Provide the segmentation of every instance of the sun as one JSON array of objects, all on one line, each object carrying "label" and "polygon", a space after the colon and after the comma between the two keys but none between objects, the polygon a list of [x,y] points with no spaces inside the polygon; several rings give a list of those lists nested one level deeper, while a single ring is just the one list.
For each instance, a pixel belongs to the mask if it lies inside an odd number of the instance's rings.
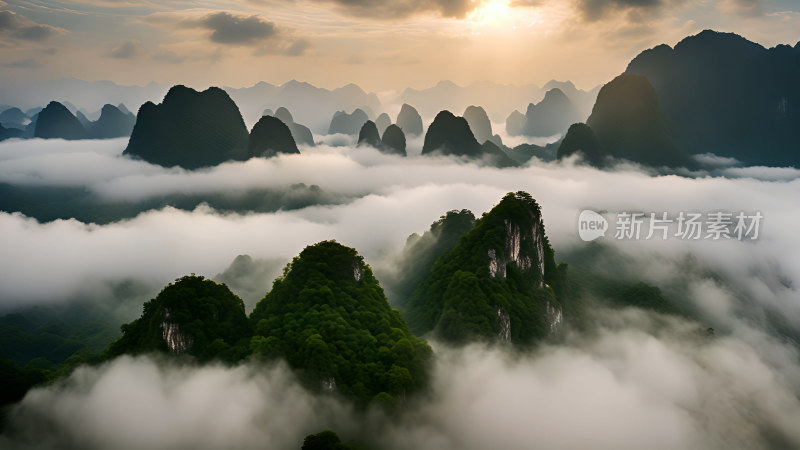
[{"label": "sun", "polygon": [[483,25],[497,27],[506,26],[510,26],[514,19],[514,14],[510,5],[510,0],[489,0],[484,2],[481,6],[470,13],[469,21],[477,25]]}]

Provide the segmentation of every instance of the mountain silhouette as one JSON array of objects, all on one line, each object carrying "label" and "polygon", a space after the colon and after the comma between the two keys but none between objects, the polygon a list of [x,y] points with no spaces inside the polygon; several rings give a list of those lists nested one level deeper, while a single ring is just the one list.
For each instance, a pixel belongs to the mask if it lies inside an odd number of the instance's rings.
[{"label": "mountain silhouette", "polygon": [[357,135],[365,122],[369,120],[369,118],[363,110],[356,108],[350,115],[343,111],[337,111],[334,115],[332,119],[328,130],[328,134],[334,134],[338,133],[342,134]]},{"label": "mountain silhouette", "polygon": [[517,110],[514,110],[507,118],[505,123],[506,131],[509,135],[514,136],[522,135],[525,130],[526,120],[526,116]]},{"label": "mountain silhouette", "polygon": [[405,136],[401,128],[394,124],[392,124],[387,127],[382,136],[381,141],[383,145],[383,150],[388,153],[395,153],[403,156],[407,156],[406,147],[406,141]]},{"label": "mountain silhouette", "polygon": [[383,146],[382,145],[381,139],[377,128],[374,122],[369,120],[364,123],[359,132],[358,145],[368,145],[374,148],[379,149]]},{"label": "mountain silhouette", "polygon": [[422,151],[422,155],[429,155],[433,154],[450,155],[485,161],[493,165],[504,167],[516,165],[513,161],[493,143],[488,141],[482,146],[474,136],[466,119],[454,115],[450,112],[445,110],[438,114],[426,132]]},{"label": "mountain silhouette", "polygon": [[286,124],[278,118],[271,116],[263,116],[254,126],[250,133],[248,141],[248,157],[272,157],[281,153],[290,154],[300,154],[290,130]]},{"label": "mountain silhouette", "polygon": [[7,139],[12,138],[22,137],[24,132],[17,128],[7,128],[0,124],[0,141]]},{"label": "mountain silhouette", "polygon": [[212,87],[202,92],[180,85],[171,88],[159,105],[147,101],[138,111],[136,122],[127,147],[123,154],[142,159],[148,162],[168,167],[175,166],[191,169],[214,166],[226,161],[245,159],[248,145],[248,134],[243,120],[236,105],[222,89]]},{"label": "mountain silhouette", "polygon": [[52,101],[38,114],[35,126],[34,137],[47,139],[58,138],[70,140],[83,139],[89,138],[86,130],[75,116],[62,104],[56,101]]},{"label": "mountain silhouette", "polygon": [[430,154],[435,152],[447,155],[466,156],[472,158],[481,158],[481,148],[480,144],[474,136],[466,119],[454,115],[450,112],[445,110],[438,113],[434,120],[429,127],[425,136],[422,154]]},{"label": "mountain silhouette", "polygon": [[685,38],[672,48],[664,44],[642,52],[632,60],[625,72],[645,76],[653,85],[665,114],[672,126],[677,144],[691,153],[712,153],[738,159],[749,164],[784,165],[800,166],[800,59],[800,46],[781,45],[768,49],[735,34],[706,30],[698,34]]},{"label": "mountain silhouette", "polygon": [[292,115],[288,109],[284,107],[279,107],[274,114],[266,114],[266,110],[264,115],[271,115],[283,121],[289,128],[296,144],[310,146],[314,146],[315,144],[311,130],[307,127],[301,124],[296,123]]},{"label": "mountain silhouette", "polygon": [[376,119],[375,121],[379,134],[383,134],[388,126],[392,124],[391,119],[387,113],[381,113]]},{"label": "mountain silhouette", "polygon": [[[693,166],[691,158],[677,147],[673,140],[668,122],[661,111],[655,90],[644,76],[629,74],[622,74],[601,88],[591,115],[586,122],[596,136],[605,154],[652,166]],[[591,159],[596,157],[588,155]]]},{"label": "mountain silhouette", "polygon": [[524,164],[535,157],[540,160],[547,162],[552,161],[556,159],[556,154],[559,143],[549,144],[543,147],[538,145],[524,143],[511,148],[507,148],[504,150],[507,155],[518,164]]},{"label": "mountain silhouette", "polygon": [[100,116],[97,121],[90,123],[87,128],[91,137],[97,139],[112,138],[130,136],[136,121],[136,117],[131,112],[122,112],[119,108],[109,104],[107,104],[102,107]]},{"label": "mountain silhouette", "polygon": [[81,125],[88,131],[92,123],[92,121],[88,119],[82,111],[76,111],[75,115]]},{"label": "mountain silhouette", "polygon": [[558,159],[564,158],[576,153],[581,153],[587,162],[596,167],[600,167],[605,164],[604,160],[605,156],[601,148],[597,138],[593,131],[588,125],[581,123],[571,125],[565,137],[562,141],[558,149],[557,154]]},{"label": "mountain silhouette", "polygon": [[401,107],[395,122],[403,131],[407,135],[420,136],[423,132],[423,125],[421,116],[413,106],[404,103]]},{"label": "mountain silhouette", "polygon": [[28,117],[23,111],[16,107],[12,107],[3,111],[0,115],[0,125],[1,125],[7,128],[12,128],[23,129],[28,122]]},{"label": "mountain silhouette", "polygon": [[467,121],[476,139],[481,143],[485,142],[493,137],[490,119],[489,118],[485,110],[479,106],[470,105],[465,109],[463,116]]},{"label": "mountain silhouette", "polygon": [[565,133],[569,125],[583,120],[578,109],[562,91],[556,87],[546,92],[544,99],[537,104],[529,103],[526,113],[525,125],[523,129],[522,134],[529,136],[544,137]]}]

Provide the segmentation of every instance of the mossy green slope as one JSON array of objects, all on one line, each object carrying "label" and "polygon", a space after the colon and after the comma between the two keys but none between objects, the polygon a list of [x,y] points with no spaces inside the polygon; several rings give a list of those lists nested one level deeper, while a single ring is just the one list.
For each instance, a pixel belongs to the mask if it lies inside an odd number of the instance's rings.
[{"label": "mossy green slope", "polygon": [[286,268],[282,277],[275,280],[272,290],[257,305],[251,316],[255,332],[250,344],[254,353],[270,357],[283,357],[306,383],[321,390],[335,391],[366,403],[376,397],[385,400],[387,394],[396,399],[425,386],[427,365],[432,351],[425,341],[414,336],[399,313],[391,308],[371,269],[355,251],[334,241],[325,241],[305,248]]},{"label": "mossy green slope", "polygon": [[405,310],[410,325],[417,334],[430,333],[437,338],[452,343],[462,343],[475,340],[508,341],[521,345],[526,345],[546,336],[557,327],[561,319],[561,307],[558,293],[564,283],[566,265],[556,266],[553,251],[545,234],[539,204],[526,192],[508,193],[493,209],[478,220],[473,228],[463,236],[455,247],[441,256],[434,264],[430,274],[420,283]]}]

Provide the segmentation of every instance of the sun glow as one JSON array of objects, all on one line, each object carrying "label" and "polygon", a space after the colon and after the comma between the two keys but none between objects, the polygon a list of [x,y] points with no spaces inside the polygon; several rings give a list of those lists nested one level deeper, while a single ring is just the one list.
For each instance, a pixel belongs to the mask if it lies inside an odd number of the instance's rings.
[{"label": "sun glow", "polygon": [[483,3],[481,7],[475,9],[469,16],[469,20],[474,24],[500,27],[501,26],[510,26],[515,19],[515,15],[513,9],[510,5],[510,0],[490,0]]}]

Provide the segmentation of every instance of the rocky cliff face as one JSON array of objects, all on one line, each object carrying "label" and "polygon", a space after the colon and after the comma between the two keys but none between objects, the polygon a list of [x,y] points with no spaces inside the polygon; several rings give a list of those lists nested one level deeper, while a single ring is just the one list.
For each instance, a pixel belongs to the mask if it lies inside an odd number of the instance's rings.
[{"label": "rocky cliff face", "polygon": [[[545,276],[545,238],[540,209],[535,203],[529,203],[529,197],[525,197],[524,193],[513,194],[518,201],[526,204],[513,216],[502,218],[505,230],[505,237],[502,253],[491,247],[488,251],[490,262],[490,276],[505,278],[507,265],[514,263],[523,273],[531,270],[536,272],[539,287],[543,287]],[[504,256],[498,258],[498,254]]]},{"label": "rocky cliff face", "polygon": [[164,308],[160,325],[162,332],[162,339],[171,353],[176,354],[180,354],[189,351],[193,344],[193,339],[182,332],[179,324],[170,321],[170,313],[169,308]]},{"label": "rocky cliff face", "polygon": [[[494,278],[505,278],[507,265],[514,262],[522,272],[532,269],[539,271],[539,286],[543,287],[544,273],[544,262],[543,236],[540,229],[540,221],[534,221],[531,229],[522,229],[517,222],[506,219],[504,221],[506,228],[506,237],[503,250],[504,257],[500,258],[496,249],[492,248],[488,249],[490,275]],[[524,248],[533,248],[533,255],[520,251]]]},{"label": "rocky cliff face", "polygon": [[110,345],[106,353],[109,358],[124,354],[133,355],[144,353],[160,352],[175,355],[188,355],[201,360],[219,359],[226,360],[237,360],[244,356],[236,347],[245,348],[251,334],[251,327],[244,310],[244,303],[224,285],[196,276],[186,276],[167,286],[153,299],[144,304],[141,317],[122,327],[122,336]]}]

